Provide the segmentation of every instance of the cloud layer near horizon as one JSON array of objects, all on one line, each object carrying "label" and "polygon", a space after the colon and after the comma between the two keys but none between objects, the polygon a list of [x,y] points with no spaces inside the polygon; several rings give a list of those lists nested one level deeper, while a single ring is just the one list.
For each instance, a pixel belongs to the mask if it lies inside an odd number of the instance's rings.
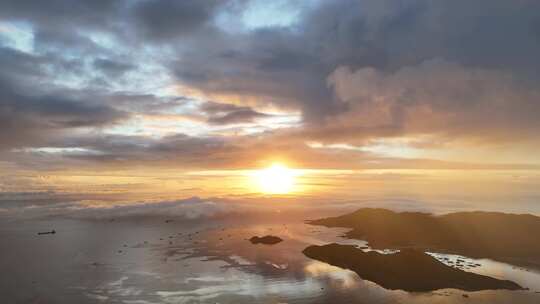
[{"label": "cloud layer near horizon", "polygon": [[540,60],[540,2],[532,0],[448,1],[400,0],[279,1],[273,6],[262,0],[200,1],[143,0],[135,1],[25,1],[0,2],[0,169],[69,170],[80,168],[128,168],[132,167],[220,169],[258,166],[263,159],[283,159],[301,167],[338,168],[475,167],[464,163],[509,163],[538,165],[540,117]]}]

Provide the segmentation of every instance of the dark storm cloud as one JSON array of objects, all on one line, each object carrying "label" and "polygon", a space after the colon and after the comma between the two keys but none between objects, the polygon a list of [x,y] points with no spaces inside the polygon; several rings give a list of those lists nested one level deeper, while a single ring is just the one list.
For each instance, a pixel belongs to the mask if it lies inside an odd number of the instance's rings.
[{"label": "dark storm cloud", "polygon": [[0,65],[3,67],[0,70],[0,75],[4,78],[11,77],[22,82],[25,77],[44,76],[45,74],[42,69],[43,64],[47,62],[46,58],[35,56],[13,49],[4,47],[0,47]]},{"label": "dark storm cloud", "polygon": [[[174,72],[181,81],[203,91],[226,95],[254,97],[262,103],[272,103],[287,108],[302,109],[306,125],[315,125],[319,130],[322,123],[331,130],[342,127],[346,130],[395,129],[388,136],[400,135],[411,131],[423,133],[438,129],[461,135],[490,133],[491,127],[501,132],[495,136],[511,138],[510,134],[524,132],[533,136],[537,125],[533,116],[540,115],[537,98],[540,40],[539,32],[540,6],[539,1],[433,1],[367,0],[361,1],[321,1],[319,5],[302,13],[297,23],[290,27],[270,27],[232,35],[224,32],[219,35],[190,40],[190,49],[182,48]],[[414,88],[402,82],[405,93],[388,96],[397,100],[385,101],[389,108],[381,124],[366,124],[358,117],[354,125],[354,116],[361,117],[382,107],[375,102],[377,95],[363,96],[371,99],[341,98],[329,78],[340,67],[346,67],[354,71],[366,68],[373,69],[383,77],[412,70],[420,70],[440,82],[430,89],[443,89],[445,96],[431,101],[413,92]],[[408,107],[420,104],[439,115],[457,118],[444,129],[443,124],[431,123],[418,113],[411,117]],[[454,93],[444,89],[446,81],[452,79],[452,71],[471,78],[471,83],[461,82],[462,87],[454,87]],[[502,86],[512,91],[497,101],[487,99],[496,96]],[[435,60],[449,63],[438,68],[426,69]],[[485,112],[490,107],[492,120],[486,119]],[[410,119],[426,120],[424,126]],[[419,90],[424,84],[417,82]],[[477,106],[480,99],[483,106]]]},{"label": "dark storm cloud", "polygon": [[110,0],[83,0],[79,1],[63,0],[39,1],[41,0],[5,0],[0,3],[0,19],[5,20],[25,21],[30,22],[39,28],[58,29],[62,28],[66,31],[72,31],[79,28],[103,28],[116,22],[115,18],[124,6],[124,1]]},{"label": "dark storm cloud", "polygon": [[[115,21],[112,16],[121,4],[110,1],[51,1],[46,3],[41,1],[1,1],[0,6],[0,22],[21,22],[30,26],[32,35],[29,44],[35,51],[25,51],[4,45],[0,45],[0,119],[0,127],[3,131],[0,137],[0,149],[40,146],[55,138],[65,136],[81,128],[101,128],[127,118],[127,114],[105,103],[103,97],[107,92],[91,92],[92,79],[85,61],[95,56],[106,56],[109,52],[87,37],[87,30],[104,30]],[[95,70],[101,70],[109,76],[116,76],[122,71],[132,67],[132,63],[123,63],[97,57]],[[82,88],[63,87],[62,82],[71,77],[83,79],[89,84]],[[6,30],[8,34],[15,26]]]},{"label": "dark storm cloud", "polygon": [[509,141],[514,140],[538,140],[536,130],[540,125],[536,117],[540,112],[540,105],[537,101],[540,96],[540,90],[526,82],[521,81],[508,72],[468,67],[438,59],[424,62],[416,66],[402,68],[393,73],[389,73],[371,68],[363,68],[355,70],[345,67],[338,68],[329,78],[329,83],[334,89],[338,97],[345,102],[350,103],[351,111],[340,118],[341,126],[373,127],[394,125],[403,135],[412,134],[436,134],[449,136],[453,138],[472,137],[486,141],[497,140]]},{"label": "dark storm cloud", "polygon": [[[332,71],[324,64],[314,51],[309,44],[302,44],[303,37],[283,29],[265,29],[233,36],[226,34],[208,41],[202,37],[200,41],[193,42],[196,52],[187,51],[181,55],[174,68],[175,75],[182,81],[205,92],[214,93],[256,97],[264,103],[272,103],[287,108],[303,109],[307,118],[319,118],[324,114],[336,113],[342,110],[341,105],[333,102],[332,94],[327,88],[325,82],[326,75]],[[289,59],[289,56],[303,59],[298,61]]]},{"label": "dark storm cloud", "polygon": [[32,55],[8,48],[0,48],[0,63],[2,67],[0,74],[0,127],[3,131],[0,136],[0,148],[16,147],[22,145],[28,145],[32,146],[43,142],[48,137],[73,128],[88,127],[98,127],[107,125],[126,117],[126,114],[96,100],[75,96],[67,90],[47,88],[40,84],[48,75],[47,69],[55,59],[45,56]]},{"label": "dark storm cloud", "polygon": [[87,37],[77,31],[68,31],[64,28],[56,28],[51,29],[38,27],[34,32],[34,36],[33,43],[35,48],[43,52],[44,51],[61,53],[66,51],[75,52],[86,55],[99,55],[108,53],[105,49]]},{"label": "dark storm cloud", "polygon": [[211,19],[222,1],[212,0],[186,0],[182,1],[166,0],[144,0],[139,2],[135,5],[132,18],[147,39],[167,39],[174,38],[183,34],[188,34],[207,24]]}]

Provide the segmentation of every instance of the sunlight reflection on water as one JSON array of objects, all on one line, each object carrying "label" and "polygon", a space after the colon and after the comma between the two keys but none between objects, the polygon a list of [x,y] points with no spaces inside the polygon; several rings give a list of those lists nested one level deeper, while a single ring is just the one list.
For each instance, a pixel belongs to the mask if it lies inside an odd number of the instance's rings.
[{"label": "sunlight reflection on water", "polygon": [[[18,248],[13,254],[26,261],[24,270],[7,265],[5,269],[19,277],[35,278],[37,283],[18,281],[12,292],[15,298],[24,298],[27,293],[45,298],[52,294],[61,299],[57,303],[204,303],[371,303],[460,303],[464,301],[463,291],[449,289],[425,293],[411,293],[387,290],[372,282],[363,280],[353,272],[307,258],[301,253],[305,247],[312,244],[325,244],[333,242],[364,247],[367,242],[341,238],[346,229],[317,227],[301,223],[241,224],[201,225],[197,227],[158,223],[147,224],[119,223],[95,223],[71,221],[53,223],[59,232],[55,237],[38,238],[20,228],[21,234],[10,238],[11,248]],[[459,258],[466,270],[499,278],[512,280],[532,290],[528,291],[492,291],[468,292],[467,303],[533,303],[539,303],[540,273],[485,259],[472,259],[455,255],[433,254],[441,261],[454,266]],[[251,244],[247,239],[253,235],[271,234],[280,236],[285,241],[273,246]],[[35,259],[40,256],[50,257],[45,265]],[[2,253],[5,261],[10,251],[6,250]]]}]

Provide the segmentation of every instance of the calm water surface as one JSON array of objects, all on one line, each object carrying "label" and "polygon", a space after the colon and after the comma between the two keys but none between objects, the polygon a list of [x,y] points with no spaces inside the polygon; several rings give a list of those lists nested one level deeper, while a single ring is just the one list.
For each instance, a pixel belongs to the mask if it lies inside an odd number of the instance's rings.
[{"label": "calm water surface", "polygon": [[[0,231],[2,274],[0,281],[2,303],[329,303],[504,303],[540,303],[540,272],[484,259],[476,260],[458,256],[433,254],[446,263],[464,258],[467,265],[481,264],[466,270],[503,279],[509,279],[531,289],[527,291],[496,291],[466,292],[449,289],[425,293],[412,293],[386,290],[375,284],[361,279],[355,273],[307,258],[300,252],[308,245],[334,242],[364,246],[366,242],[346,239],[339,237],[347,230],[305,225],[301,220],[263,224],[216,222],[211,224],[170,222],[166,223],[161,219],[139,221],[124,220],[110,221],[46,221],[3,224]],[[285,240],[277,245],[253,245],[247,240],[250,236],[270,234],[281,236]],[[35,232],[53,228],[58,231],[55,235],[37,236]]]}]

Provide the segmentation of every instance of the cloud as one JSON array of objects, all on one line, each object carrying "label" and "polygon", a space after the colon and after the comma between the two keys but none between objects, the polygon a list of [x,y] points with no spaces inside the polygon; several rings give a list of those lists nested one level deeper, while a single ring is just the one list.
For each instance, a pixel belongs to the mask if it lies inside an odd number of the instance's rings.
[{"label": "cloud", "polygon": [[[0,219],[14,221],[21,220],[50,218],[96,220],[129,220],[156,219],[160,221],[170,219],[184,222],[189,221],[202,221],[220,219],[232,219],[239,220],[257,217],[268,220],[271,216],[294,216],[299,213],[305,215],[307,207],[313,212],[336,210],[335,205],[330,203],[315,205],[309,203],[286,204],[286,202],[270,204],[266,203],[264,198],[260,199],[240,199],[208,198],[192,197],[179,199],[159,201],[125,201],[121,202],[109,201],[107,199],[90,201],[72,196],[70,201],[55,193],[42,194],[34,193],[14,193],[9,196],[25,197],[29,201],[19,202],[15,204],[1,205],[6,208],[0,208]],[[32,201],[32,197],[48,197],[47,201]],[[6,195],[0,195],[0,202],[4,201]],[[345,204],[341,205],[347,209],[354,208]],[[287,210],[287,214],[280,212]]]},{"label": "cloud", "polygon": [[133,9],[133,20],[138,26],[138,30],[142,32],[145,38],[153,40],[158,40],[169,39],[184,35],[189,34],[201,27],[210,23],[212,18],[220,4],[220,1],[212,0],[188,0],[184,1],[164,0],[157,0],[151,1],[145,0],[137,3]]},{"label": "cloud", "polygon": [[[243,208],[241,203],[228,202],[223,200],[202,199],[197,197],[169,201],[149,202],[130,202],[130,204],[110,202],[107,207],[100,204],[93,206],[85,200],[78,200],[74,197],[66,198],[54,193],[42,194],[44,193],[15,193],[10,196],[15,195],[19,197],[25,196],[28,201],[24,202],[18,202],[13,206],[5,206],[3,214],[0,211],[0,216],[6,215],[12,218],[20,219],[54,217],[85,219],[93,219],[98,220],[120,218],[125,219],[146,217],[145,218],[159,217],[174,218],[180,217],[186,220],[195,220],[204,219],[238,213],[245,212],[245,208]],[[0,201],[3,201],[7,195],[0,196]]]},{"label": "cloud", "polygon": [[[24,155],[2,154],[9,161],[33,160],[60,166],[73,162],[129,165],[137,163],[212,168],[247,166],[272,155],[285,155],[307,166],[321,160],[323,166],[353,166],[373,161],[373,154],[356,151],[329,151],[306,146],[306,142],[348,145],[361,148],[376,140],[420,136],[441,137],[429,143],[445,147],[451,140],[460,144],[473,141],[479,144],[525,142],[530,152],[538,149],[538,100],[540,37],[540,2],[531,0],[450,1],[358,0],[316,1],[294,6],[299,11],[289,23],[252,27],[241,18],[251,8],[250,1],[171,1],[167,0],[117,1],[55,1],[1,1],[0,22],[22,29],[29,35],[22,48],[18,37],[3,30],[0,37],[0,126],[4,131],[0,137],[0,147],[4,150],[30,151]],[[267,108],[283,113],[301,113],[303,121],[266,128],[265,123],[280,116],[266,114]],[[159,134],[135,118],[167,119],[168,132]],[[70,152],[48,155],[31,148],[59,148]]]},{"label": "cloud", "polygon": [[73,94],[68,90],[51,87],[41,86],[41,81],[47,78],[50,59],[49,57],[28,54],[12,49],[0,48],[0,63],[5,63],[0,73],[0,128],[5,131],[0,135],[0,148],[16,147],[24,144],[32,146],[44,141],[47,137],[55,135],[67,130],[85,127],[99,127],[111,124],[127,117],[126,113],[115,109],[109,105]]},{"label": "cloud", "polygon": [[368,67],[354,71],[347,67],[339,67],[328,78],[329,86],[333,88],[337,97],[349,105],[350,111],[340,119],[360,127],[381,127],[393,125],[404,134],[437,134],[460,138],[461,136],[480,137],[486,140],[514,137],[535,138],[535,131],[540,125],[539,121],[533,118],[540,115],[540,104],[534,101],[540,97],[540,92],[537,87],[528,85],[520,81],[507,71],[481,68],[470,68],[443,60],[436,59],[427,61],[414,66],[404,67],[394,72],[386,72]]},{"label": "cloud", "polygon": [[271,115],[258,112],[254,110],[249,107],[232,105],[233,104],[223,104],[212,102],[206,102],[201,105],[201,110],[208,114],[210,116],[206,120],[211,124],[215,124],[222,125],[240,123],[248,123],[260,118],[270,117]]},{"label": "cloud", "polygon": [[113,60],[105,58],[98,58],[93,61],[93,65],[96,69],[101,71],[109,76],[113,77],[117,77],[135,68],[135,65],[126,62],[118,61]]},{"label": "cloud", "polygon": [[[311,199],[300,200],[296,198],[293,205],[290,200],[285,198],[278,202],[269,198],[250,198],[238,199],[188,197],[179,199],[151,201],[114,201],[106,197],[96,200],[89,200],[83,195],[75,195],[67,196],[52,192],[44,193],[29,193],[16,193],[0,194],[0,202],[3,203],[0,209],[0,219],[8,221],[13,221],[35,219],[50,219],[109,220],[113,219],[122,221],[147,219],[163,221],[164,219],[182,221],[203,221],[219,219],[233,219],[237,221],[258,218],[268,220],[274,217],[283,218],[313,217],[317,214],[341,213],[345,210],[354,210],[362,206],[376,206],[381,203],[399,209],[417,210],[427,203],[404,199],[374,200],[363,197],[359,198],[355,201],[348,200],[318,201],[315,205]],[[13,198],[21,199],[14,203]]]},{"label": "cloud", "polygon": [[36,27],[45,28],[62,28],[65,30],[76,28],[104,29],[115,22],[114,16],[118,14],[124,5],[124,1],[94,0],[84,0],[73,3],[68,0],[55,0],[45,3],[40,1],[30,0],[21,1],[11,0],[7,0],[0,3],[0,19],[20,21],[21,20],[27,21],[33,23]]},{"label": "cloud", "polygon": [[[521,1],[515,4],[504,1],[476,2],[472,4],[466,1],[366,1],[326,1],[303,12],[298,23],[292,28],[271,27],[232,35],[228,32],[214,33],[210,38],[202,37],[188,41],[190,48],[181,47],[177,52],[178,60],[172,69],[180,81],[205,92],[219,95],[252,97],[262,103],[303,110],[305,122],[331,120],[332,116],[339,115],[350,110],[347,104],[335,100],[331,91],[326,85],[326,78],[340,66],[347,66],[354,70],[370,67],[385,73],[391,73],[397,70],[439,58],[459,65],[466,69],[482,69],[511,74],[515,78],[538,84],[538,78],[535,72],[539,66],[534,54],[540,51],[538,1]],[[508,40],[498,39],[501,32]],[[485,13],[489,6],[489,14]]]}]

